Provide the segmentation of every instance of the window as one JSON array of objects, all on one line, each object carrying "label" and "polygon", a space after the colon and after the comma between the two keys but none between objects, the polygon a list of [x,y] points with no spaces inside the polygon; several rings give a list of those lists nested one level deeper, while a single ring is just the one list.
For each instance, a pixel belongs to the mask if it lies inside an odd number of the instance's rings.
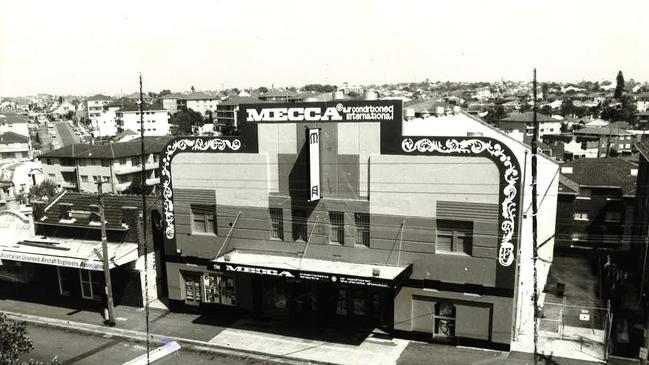
[{"label": "window", "polygon": [[79,166],[86,166],[87,164],[87,160],[85,159],[79,159]]},{"label": "window", "polygon": [[620,222],[621,220],[621,213],[619,212],[606,212],[605,215],[605,221],[610,222]]},{"label": "window", "polygon": [[216,234],[215,215],[215,206],[205,205],[191,205],[192,221],[192,233],[207,233]]},{"label": "window", "polygon": [[574,214],[574,220],[588,221],[588,212],[582,211],[575,211]]},{"label": "window", "polygon": [[471,254],[472,245],[473,223],[465,221],[439,220],[437,222],[436,251],[444,253],[458,253]]},{"label": "window", "polygon": [[[153,154],[153,162],[155,163],[159,162],[158,161],[159,156],[157,154]],[[152,129],[155,130],[155,129],[156,128]]]},{"label": "window", "polygon": [[452,303],[445,301],[435,304],[435,310],[434,333],[437,336],[450,337],[454,337],[455,335],[456,311],[455,307]]},{"label": "window", "polygon": [[185,297],[185,303],[191,305],[199,305],[201,301],[201,290],[200,275],[193,273],[183,273],[182,276],[184,281]]},{"label": "window", "polygon": [[119,160],[119,164],[122,165],[126,165],[127,161],[125,158],[123,158]]},{"label": "window", "polygon": [[236,295],[234,278],[215,274],[209,274],[204,276],[204,282],[205,294],[204,301],[207,303],[214,303],[235,306],[236,304]]},{"label": "window", "polygon": [[131,158],[131,162],[132,166],[139,166],[140,164],[140,158],[139,156],[137,157],[133,157]]},{"label": "window", "polygon": [[282,209],[278,208],[271,208],[270,211],[271,223],[272,227],[271,234],[271,238],[282,240],[284,239],[283,226],[283,213]]},{"label": "window", "polygon": [[81,181],[85,183],[88,183],[89,181],[88,176],[86,175],[81,175]]},{"label": "window", "polygon": [[361,213],[356,213],[355,216],[356,238],[356,244],[361,244],[365,246],[369,247],[369,218],[369,214]]},{"label": "window", "polygon": [[111,161],[107,159],[102,159],[101,162],[101,166],[104,167],[110,167],[111,163]]},{"label": "window", "polygon": [[99,281],[100,272],[96,272],[94,273],[90,270],[79,269],[80,280],[82,297],[85,299],[100,300],[100,293],[102,293],[101,285]]},{"label": "window", "polygon": [[294,241],[307,241],[307,225],[306,214],[305,210],[298,209],[294,209],[292,213],[293,217],[292,222],[293,233],[293,237]]},{"label": "window", "polygon": [[574,241],[587,241],[588,239],[588,234],[584,232],[573,232],[571,235],[571,240]]},{"label": "window", "polygon": [[108,176],[103,176],[103,179],[104,183],[110,183],[110,177]]},{"label": "window", "polygon": [[339,244],[344,245],[344,212],[329,212],[330,226],[330,242]]}]

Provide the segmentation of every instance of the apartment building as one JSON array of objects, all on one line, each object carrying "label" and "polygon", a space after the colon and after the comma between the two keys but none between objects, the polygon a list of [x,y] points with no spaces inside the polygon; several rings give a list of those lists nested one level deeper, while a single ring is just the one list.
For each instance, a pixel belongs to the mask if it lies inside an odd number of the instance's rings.
[{"label": "apartment building", "polygon": [[[164,136],[169,134],[169,114],[160,104],[147,104],[143,106],[143,119],[145,131],[144,132],[145,136]],[[117,133],[120,133],[128,129],[139,134],[141,130],[141,120],[140,116],[139,105],[135,104],[129,104],[121,107],[115,112],[115,123],[117,127]]]},{"label": "apartment building", "polygon": [[[97,145],[83,144],[74,144],[42,154],[39,158],[43,164],[43,171],[49,179],[54,180],[62,189],[80,192],[97,192],[97,180],[104,178],[103,191],[118,193],[127,189],[134,182],[139,183],[141,179],[141,169],[140,138],[123,142]],[[165,145],[172,137],[144,137],[146,158],[145,165],[147,186],[157,186],[160,180],[160,175],[158,167],[158,158]]]},{"label": "apartment building", "polygon": [[597,150],[597,157],[606,157],[613,156],[617,154],[631,154],[633,150],[633,146],[636,141],[634,134],[629,131],[610,126],[608,127],[586,127],[572,131],[576,141],[582,144],[583,149]]},{"label": "apartment building", "polygon": [[112,98],[108,96],[100,94],[95,95],[90,97],[86,99],[88,118],[94,121],[95,120],[100,117],[102,113],[105,109],[104,108],[111,102]]}]

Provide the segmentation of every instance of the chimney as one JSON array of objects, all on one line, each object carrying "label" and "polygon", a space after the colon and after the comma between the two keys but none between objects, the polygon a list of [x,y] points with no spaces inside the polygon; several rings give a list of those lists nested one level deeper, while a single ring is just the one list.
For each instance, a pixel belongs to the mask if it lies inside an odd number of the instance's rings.
[{"label": "chimney", "polygon": [[71,214],[71,209],[73,205],[72,203],[59,203],[60,217],[58,217],[62,220],[68,220],[72,219]]},{"label": "chimney", "polygon": [[125,239],[126,242],[138,242],[138,236],[139,232],[138,227],[138,220],[139,208],[132,206],[121,206],[122,214],[122,218],[121,222],[123,227],[128,229]]}]

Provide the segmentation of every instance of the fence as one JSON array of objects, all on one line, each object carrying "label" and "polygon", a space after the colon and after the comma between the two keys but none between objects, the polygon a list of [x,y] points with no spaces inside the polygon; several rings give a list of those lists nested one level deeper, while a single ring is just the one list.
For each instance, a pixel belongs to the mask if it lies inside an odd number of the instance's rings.
[{"label": "fence", "polygon": [[610,301],[600,302],[585,303],[581,305],[567,304],[564,296],[561,303],[545,302],[539,317],[539,337],[554,339],[565,341],[573,341],[593,347],[602,347],[605,358],[609,351],[609,343],[612,320],[612,314],[610,308]]}]

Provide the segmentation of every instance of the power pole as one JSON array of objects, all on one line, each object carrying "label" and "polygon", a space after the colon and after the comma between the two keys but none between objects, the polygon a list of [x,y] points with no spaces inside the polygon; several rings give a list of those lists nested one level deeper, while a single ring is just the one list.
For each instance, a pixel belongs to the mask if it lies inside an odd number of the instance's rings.
[{"label": "power pole", "polygon": [[139,103],[140,125],[141,172],[142,209],[142,236],[144,260],[144,277],[145,281],[144,300],[145,316],[146,336],[146,363],[150,365],[150,331],[149,316],[148,269],[147,224],[147,220],[146,177],[146,168],[147,156],[145,152],[144,132],[145,128],[143,116],[143,106],[144,108],[142,74],[139,74]]},{"label": "power pole", "polygon": [[538,229],[537,214],[538,210],[537,203],[537,142],[539,131],[539,127],[537,117],[537,92],[536,69],[534,69],[533,77],[533,133],[531,145],[532,150],[531,159],[532,187],[532,234],[533,276],[533,293],[534,345],[534,364],[537,364],[538,340],[538,326],[537,305],[538,301],[537,266],[538,249],[537,244],[537,235]]},{"label": "power pole", "polygon": [[108,317],[105,322],[109,326],[115,326],[114,309],[112,287],[108,255],[107,239],[106,230],[104,209],[103,192],[102,190],[103,178],[99,177],[97,183],[101,229],[102,253],[103,268],[105,279],[105,290],[107,306],[107,313]]}]

